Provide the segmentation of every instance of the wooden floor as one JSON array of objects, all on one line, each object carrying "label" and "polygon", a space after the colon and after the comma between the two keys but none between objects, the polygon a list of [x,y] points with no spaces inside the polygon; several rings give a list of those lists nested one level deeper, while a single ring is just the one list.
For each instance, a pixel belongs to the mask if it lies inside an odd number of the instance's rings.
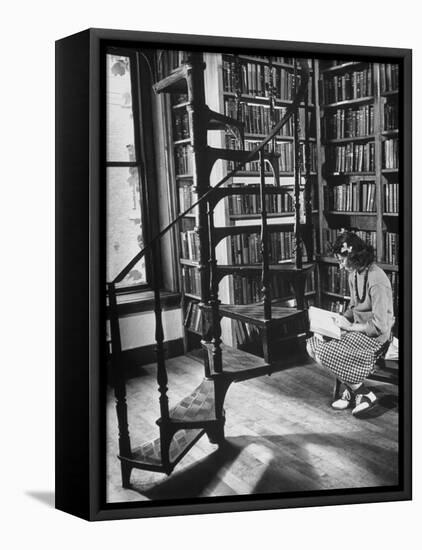
[{"label": "wooden floor", "polygon": [[[364,487],[389,486],[397,484],[398,460],[398,430],[397,387],[375,382],[370,383],[379,398],[379,406],[365,419],[354,418],[349,411],[335,411],[329,407],[333,379],[322,368],[309,361],[273,375],[234,384],[230,388],[225,401],[227,448],[220,451],[204,435],[170,475],[132,470],[132,489],[122,489],[119,462],[117,458],[117,425],[113,394],[109,391],[107,411],[107,502],[114,502],[235,495]],[[129,426],[133,447],[158,436],[158,430],[155,421],[159,416],[157,383],[155,377],[155,365],[140,368],[140,376],[128,381]],[[170,407],[195,388],[203,377],[202,365],[191,358],[183,356],[168,361]]]}]

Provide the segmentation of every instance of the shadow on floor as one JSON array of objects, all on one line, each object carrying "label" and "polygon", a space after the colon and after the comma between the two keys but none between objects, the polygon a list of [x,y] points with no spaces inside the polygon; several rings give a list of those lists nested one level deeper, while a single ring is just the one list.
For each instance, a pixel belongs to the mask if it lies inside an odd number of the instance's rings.
[{"label": "shadow on floor", "polygon": [[26,495],[34,499],[51,508],[55,508],[55,493],[52,491],[26,491]]},{"label": "shadow on floor", "polygon": [[135,482],[131,488],[143,495],[152,500],[172,498],[192,498],[201,495],[207,486],[217,477],[220,470],[234,462],[241,449],[235,445],[228,439],[225,445],[215,451],[205,458],[179,472],[175,472],[161,482],[149,488],[144,488]]},{"label": "shadow on floor", "polygon": [[[347,488],[395,485],[398,481],[397,453],[393,450],[382,450],[383,469],[379,466],[380,449],[375,445],[366,445],[363,450],[360,439],[337,434],[324,433],[306,434],[301,433],[283,436],[273,435],[229,437],[225,446],[194,464],[175,471],[165,479],[147,487],[132,477],[132,489],[150,500],[185,499],[208,496],[207,488],[218,486],[224,494],[263,494]],[[246,489],[240,493],[229,486],[225,486],[224,475],[229,469],[232,480],[237,479],[239,484]],[[254,451],[252,445],[264,449],[269,459],[262,461],[258,455],[254,458]],[[321,465],[321,458],[326,456],[328,447],[330,462],[326,468]],[[358,479],[362,467],[366,472],[365,479]],[[239,456],[243,453],[249,453],[247,463]],[[358,471],[355,485],[353,475],[354,467]],[[350,462],[350,456],[358,456],[359,460]],[[321,453],[317,449],[324,449]]]}]

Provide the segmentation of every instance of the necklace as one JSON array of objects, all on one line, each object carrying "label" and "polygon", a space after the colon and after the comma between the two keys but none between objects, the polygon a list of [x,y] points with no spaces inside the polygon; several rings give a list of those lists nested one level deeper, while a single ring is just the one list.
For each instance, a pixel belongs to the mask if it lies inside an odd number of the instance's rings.
[{"label": "necklace", "polygon": [[362,298],[360,297],[359,292],[358,286],[357,269],[355,272],[355,292],[358,303],[361,303],[365,301],[366,295],[366,290],[368,277],[368,273],[369,269],[367,268],[365,271],[365,275],[363,287],[363,294]]}]

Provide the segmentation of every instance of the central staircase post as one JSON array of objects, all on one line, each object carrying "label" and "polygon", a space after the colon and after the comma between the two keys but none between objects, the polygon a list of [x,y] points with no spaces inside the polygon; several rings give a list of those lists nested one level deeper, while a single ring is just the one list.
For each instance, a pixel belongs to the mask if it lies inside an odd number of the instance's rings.
[{"label": "central staircase post", "polygon": [[271,321],[271,297],[269,279],[269,247],[268,242],[269,234],[267,228],[267,209],[265,187],[265,167],[264,152],[262,149],[259,154],[260,168],[260,191],[261,213],[261,242],[262,268],[262,292],[264,304],[264,317],[265,321]]},{"label": "central staircase post", "polygon": [[[294,186],[295,208],[295,251],[296,269],[302,269],[303,264],[302,251],[302,244],[300,224],[300,185],[301,181],[300,166],[300,137],[299,132],[300,126],[299,111],[299,107],[295,107],[293,122],[294,130]],[[297,72],[297,63],[295,59],[294,70],[294,82],[295,90],[299,89],[298,82],[299,78]]]},{"label": "central staircase post", "polygon": [[261,244],[262,266],[262,284],[261,289],[263,298],[264,318],[266,325],[261,332],[262,336],[264,358],[267,363],[271,363],[271,297],[269,275],[269,247],[268,243],[269,233],[267,229],[267,209],[265,187],[265,169],[264,150],[259,151],[260,175],[260,185],[261,219]]}]

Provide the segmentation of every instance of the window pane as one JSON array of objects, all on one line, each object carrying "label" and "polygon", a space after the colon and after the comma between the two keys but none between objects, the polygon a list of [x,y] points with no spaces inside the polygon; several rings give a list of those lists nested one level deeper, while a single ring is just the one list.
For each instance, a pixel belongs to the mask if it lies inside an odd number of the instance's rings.
[{"label": "window pane", "polygon": [[117,56],[108,54],[107,59],[107,157],[108,161],[135,161],[134,140],[134,132],[131,83],[130,66],[128,57]]},{"label": "window pane", "polygon": [[[129,262],[144,246],[143,240],[141,202],[139,176],[136,168],[113,168],[107,169],[107,281],[111,282]],[[130,272],[122,283],[116,286],[128,286],[146,283],[145,262],[143,258]]]}]

